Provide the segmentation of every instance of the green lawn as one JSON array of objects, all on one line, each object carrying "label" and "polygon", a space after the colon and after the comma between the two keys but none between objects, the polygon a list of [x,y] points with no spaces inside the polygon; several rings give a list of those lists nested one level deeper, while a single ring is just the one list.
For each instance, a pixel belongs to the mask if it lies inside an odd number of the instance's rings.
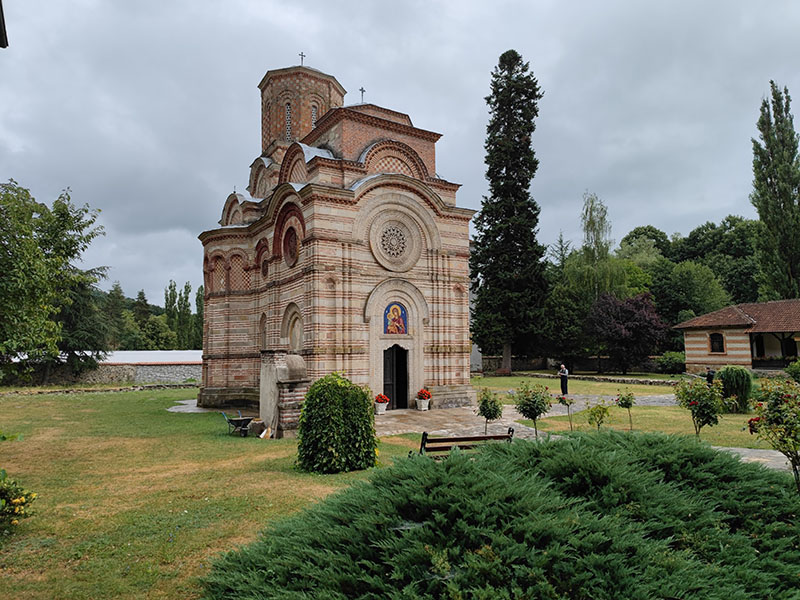
[{"label": "green lawn", "polygon": [[[634,406],[631,410],[634,430],[661,432],[670,434],[695,435],[690,414],[687,410],[674,406],[663,407],[657,406]],[[759,440],[746,430],[746,422],[753,415],[735,414],[721,415],[719,424],[712,427],[704,427],[701,431],[701,439],[715,446],[770,449],[769,445]],[[569,431],[569,421],[567,416],[561,417],[547,417],[537,422],[539,431],[558,433]],[[620,430],[629,430],[628,411],[612,405],[609,418],[602,427]],[[588,431],[595,428],[588,424],[588,414],[584,411],[573,415],[573,427],[579,431]],[[532,426],[532,421],[521,421],[527,425]]]},{"label": "green lawn", "polygon": [[[94,598],[197,598],[200,590],[194,578],[207,571],[210,558],[254,539],[267,522],[291,513],[367,475],[363,472],[330,476],[311,475],[295,470],[296,444],[293,440],[263,440],[230,436],[220,414],[176,414],[165,411],[176,401],[196,396],[196,388],[134,392],[0,397],[0,431],[23,434],[23,440],[0,442],[0,466],[29,489],[38,493],[34,516],[21,522],[15,535],[0,540],[0,589],[14,592],[9,598],[53,599]],[[380,460],[403,455],[419,444],[403,436],[381,441]]]},{"label": "green lawn", "polygon": [[[638,396],[659,395],[672,393],[672,386],[664,385],[622,384],[610,382],[590,381],[574,379],[569,379],[569,394],[615,396],[621,391],[629,391]],[[554,394],[560,392],[560,383],[558,379],[554,379],[520,376],[476,376],[471,378],[472,385],[477,390],[486,387],[494,391],[503,392],[518,388],[524,381],[531,385],[540,384],[549,388]],[[508,403],[511,399],[505,398],[504,402]]]},{"label": "green lawn", "polygon": [[[640,372],[630,373],[623,375],[622,373],[612,372],[597,373],[596,371],[572,371],[569,375],[579,375],[623,378],[640,379],[661,380],[670,381],[679,380],[685,377],[685,375],[679,374],[668,374],[660,373]],[[557,374],[552,370],[535,370],[533,371],[527,371],[515,372],[519,374],[528,374],[532,375],[541,374]]]}]

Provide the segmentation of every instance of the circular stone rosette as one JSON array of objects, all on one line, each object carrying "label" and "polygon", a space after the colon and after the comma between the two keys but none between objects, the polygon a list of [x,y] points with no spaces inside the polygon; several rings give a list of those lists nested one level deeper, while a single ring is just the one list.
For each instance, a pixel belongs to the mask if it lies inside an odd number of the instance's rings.
[{"label": "circular stone rosette", "polygon": [[397,272],[402,272],[410,269],[418,262],[422,247],[422,240],[415,222],[409,216],[397,211],[386,211],[377,217],[370,226],[370,233],[369,237],[371,250],[378,263],[386,269]]}]

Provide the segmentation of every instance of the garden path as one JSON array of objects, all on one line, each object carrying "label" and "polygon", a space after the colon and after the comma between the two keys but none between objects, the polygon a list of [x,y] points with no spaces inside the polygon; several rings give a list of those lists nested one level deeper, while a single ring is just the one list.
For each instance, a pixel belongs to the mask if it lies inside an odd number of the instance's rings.
[{"label": "garden path", "polygon": [[[395,435],[405,433],[419,433],[426,431],[430,434],[446,436],[461,435],[482,435],[484,431],[484,419],[476,414],[476,407],[463,407],[440,410],[422,411],[407,409],[388,411],[383,415],[376,416],[376,431],[379,436]],[[743,462],[758,463],[772,469],[790,471],[790,467],[782,454],[773,450],[736,448],[719,448],[717,449],[738,454]],[[516,422],[523,418],[512,405],[504,405],[502,418],[488,425],[488,434],[504,434],[510,426],[515,428],[514,438],[535,439],[534,429]],[[676,405],[673,393],[653,396],[641,396],[636,399],[637,405],[658,406],[667,406]],[[591,395],[570,395],[576,400],[572,408],[573,413],[583,410],[590,404],[596,403],[600,397]],[[566,415],[566,406],[554,404],[545,417]],[[606,396],[606,402],[613,401],[613,396]]]},{"label": "garden path", "polygon": [[[383,415],[376,416],[376,431],[379,436],[386,436],[407,433],[420,433],[424,431],[437,435],[482,435],[484,431],[484,420],[477,415],[474,406],[441,410],[425,411],[410,409],[388,411]],[[772,469],[789,471],[790,467],[782,454],[773,450],[737,448],[717,448],[738,454],[744,462],[758,463]],[[523,418],[512,405],[504,405],[503,416],[500,420],[490,423],[488,427],[488,433],[505,433],[510,426],[515,428],[515,438],[534,439],[535,435],[533,429],[517,422]],[[675,405],[674,394],[662,395],[637,397],[636,405],[663,406]],[[168,410],[175,412],[189,413],[196,412],[219,412],[212,409],[197,408],[196,398],[180,402]],[[589,395],[571,395],[575,400],[573,412],[584,410],[589,403],[596,403],[600,397]],[[566,415],[566,406],[555,404],[545,417]],[[613,397],[607,396],[605,401],[612,401]]]}]

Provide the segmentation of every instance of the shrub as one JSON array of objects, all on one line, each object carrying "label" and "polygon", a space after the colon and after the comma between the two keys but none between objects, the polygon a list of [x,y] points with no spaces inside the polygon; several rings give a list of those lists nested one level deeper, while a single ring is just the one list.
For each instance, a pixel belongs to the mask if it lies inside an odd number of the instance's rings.
[{"label": "shrub", "polygon": [[488,422],[501,418],[502,414],[502,404],[497,394],[491,391],[487,388],[483,388],[479,394],[478,405],[478,414],[485,418],[485,435],[488,430]]},{"label": "shrub", "polygon": [[796,382],[800,382],[800,359],[791,363],[784,369],[787,374]]},{"label": "shrub", "polygon": [[9,478],[5,470],[0,469],[0,533],[5,534],[11,533],[12,528],[18,525],[21,519],[28,518],[31,514],[30,504],[37,498],[37,494],[26,490],[19,484],[15,481]]},{"label": "shrub", "polygon": [[[723,404],[730,412],[746,413],[749,409],[748,401],[750,396],[752,385],[751,372],[744,367],[733,365],[728,365],[723,367],[716,373],[715,378],[720,380],[722,384]],[[726,403],[724,399],[732,399]]]},{"label": "shrub", "polygon": [[722,409],[722,383],[716,379],[711,386],[703,379],[695,378],[693,379],[680,381],[676,387],[675,395],[679,405],[690,411],[696,435],[699,439],[700,431],[704,425],[712,426],[718,424],[719,415]]},{"label": "shrub", "polygon": [[302,469],[320,473],[334,473],[369,468],[376,464],[377,441],[374,425],[373,400],[369,391],[354,384],[338,373],[332,373],[316,381],[307,392],[300,416],[298,432],[298,463]]},{"label": "shrub", "polygon": [[800,557],[796,544],[800,536],[800,498],[792,492],[791,478],[784,473],[770,471],[681,436],[603,431],[537,444],[518,439],[512,444],[492,444],[471,455],[456,452],[441,462],[417,455],[371,473],[369,483],[355,485],[281,521],[275,522],[253,544],[220,558],[205,579],[205,597],[212,599],[328,598],[333,599],[535,598],[587,600],[591,598],[796,599]]},{"label": "shrub", "polygon": [[512,395],[514,399],[515,407],[522,416],[533,421],[534,424],[535,436],[538,440],[538,435],[537,420],[543,415],[548,412],[551,406],[551,399],[547,387],[539,384],[531,386],[525,381]]},{"label": "shrub", "polygon": [[756,433],[758,437],[765,440],[776,450],[782,453],[787,459],[792,469],[797,490],[800,494],[800,387],[796,382],[785,380],[765,380],[755,395],[756,402],[755,406],[756,416],[750,419],[748,423],[751,433]]},{"label": "shrub", "polygon": [[629,417],[629,430],[633,431],[632,430],[632,420],[631,409],[635,403],[635,399],[634,395],[630,392],[620,392],[616,398],[615,402],[618,406],[627,410]]},{"label": "shrub", "polygon": [[669,351],[660,356],[655,359],[656,365],[658,372],[669,374],[677,374],[685,372],[685,356],[684,352],[677,352]]},{"label": "shrub", "polygon": [[597,404],[587,407],[587,413],[588,423],[591,425],[595,425],[599,432],[602,425],[610,413],[610,407],[605,403],[604,399],[601,398]]}]

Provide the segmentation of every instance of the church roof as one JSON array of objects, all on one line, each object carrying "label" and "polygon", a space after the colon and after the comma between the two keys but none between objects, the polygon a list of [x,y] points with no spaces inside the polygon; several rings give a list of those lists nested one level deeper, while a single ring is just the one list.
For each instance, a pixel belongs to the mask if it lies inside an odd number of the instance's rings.
[{"label": "church roof", "polygon": [[724,308],[686,321],[674,326],[675,329],[737,328],[742,328],[751,333],[759,333],[800,332],[800,299],[792,299],[760,303],[745,303]]},{"label": "church roof", "polygon": [[328,80],[335,85],[341,95],[344,96],[346,91],[336,78],[317,69],[306,66],[295,65],[297,66],[268,70],[258,85],[259,89],[263,90],[270,79],[276,77],[298,72],[303,72],[314,77],[323,78]]},{"label": "church roof", "polygon": [[309,146],[305,144],[297,142],[302,149],[304,154],[304,159],[306,163],[316,157],[331,159],[335,159],[335,156],[328,149]]}]

